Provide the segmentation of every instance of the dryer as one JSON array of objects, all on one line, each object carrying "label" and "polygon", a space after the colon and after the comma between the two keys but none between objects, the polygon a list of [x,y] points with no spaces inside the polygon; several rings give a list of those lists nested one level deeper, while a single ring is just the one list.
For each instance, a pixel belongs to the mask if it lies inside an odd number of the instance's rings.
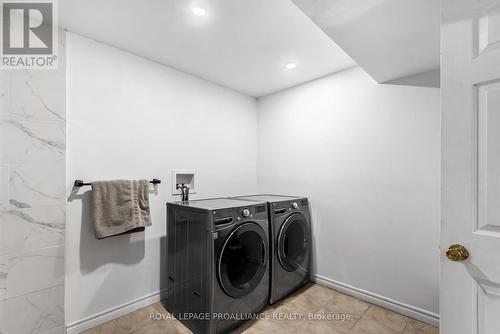
[{"label": "dryer", "polygon": [[248,318],[254,317],[267,303],[269,292],[269,233],[267,204],[263,202],[223,199],[210,199],[171,203],[167,203],[167,297],[164,303],[167,309],[195,333],[218,333],[230,331]]},{"label": "dryer", "polygon": [[241,200],[248,200],[260,202],[265,201],[268,205],[270,232],[271,266],[269,303],[273,304],[304,285],[310,280],[311,251],[311,239],[310,212],[307,198],[299,197],[265,194],[267,195],[258,195],[234,197]]}]

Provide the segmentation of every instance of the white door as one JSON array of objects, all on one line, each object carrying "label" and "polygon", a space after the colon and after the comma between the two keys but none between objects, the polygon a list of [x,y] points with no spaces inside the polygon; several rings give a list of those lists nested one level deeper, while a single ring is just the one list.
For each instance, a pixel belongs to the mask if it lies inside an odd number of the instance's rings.
[{"label": "white door", "polygon": [[[500,0],[443,0],[442,49],[442,212],[440,307],[442,334],[500,334]],[[451,244],[461,244],[470,252],[470,257],[459,249],[447,251]]]}]

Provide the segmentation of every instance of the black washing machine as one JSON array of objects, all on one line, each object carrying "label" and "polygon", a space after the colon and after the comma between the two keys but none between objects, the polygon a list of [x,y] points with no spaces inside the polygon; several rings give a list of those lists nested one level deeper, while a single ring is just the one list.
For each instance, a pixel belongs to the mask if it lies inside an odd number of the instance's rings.
[{"label": "black washing machine", "polygon": [[167,309],[195,333],[221,333],[229,331],[248,319],[253,317],[267,304],[269,293],[269,233],[267,203],[228,199],[209,199],[172,203],[167,203],[167,270],[168,274],[167,297],[164,302]]},{"label": "black washing machine", "polygon": [[310,278],[311,252],[311,237],[310,214],[308,202],[307,198],[289,196],[273,195],[254,195],[250,196],[234,197],[241,200],[264,201],[268,204],[270,231],[271,265],[270,286],[270,292],[269,303],[273,304],[309,282]]}]

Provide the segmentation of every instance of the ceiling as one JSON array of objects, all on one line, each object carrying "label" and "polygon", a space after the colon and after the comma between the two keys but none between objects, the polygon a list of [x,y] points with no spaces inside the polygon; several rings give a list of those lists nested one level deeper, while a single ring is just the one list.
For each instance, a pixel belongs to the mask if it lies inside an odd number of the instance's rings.
[{"label": "ceiling", "polygon": [[[66,0],[59,1],[60,25],[71,31],[171,67],[197,76],[254,97],[258,97],[327,75],[355,65],[352,59],[325,34],[299,9],[290,0],[141,0]],[[289,62],[297,65],[292,70],[285,67]]]},{"label": "ceiling", "polygon": [[317,25],[341,47],[366,71],[379,83],[411,84],[427,86],[439,85],[440,48],[440,1],[436,0],[293,0]]}]

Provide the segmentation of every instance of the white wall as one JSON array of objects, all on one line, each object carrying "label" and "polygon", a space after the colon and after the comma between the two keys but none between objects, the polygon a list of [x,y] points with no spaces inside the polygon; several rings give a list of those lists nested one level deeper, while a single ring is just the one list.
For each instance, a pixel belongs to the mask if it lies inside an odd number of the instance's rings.
[{"label": "white wall", "polygon": [[[68,186],[66,316],[69,324],[159,291],[161,275],[160,256],[165,234],[165,202],[175,199],[171,194],[171,169],[196,169],[197,198],[263,192],[306,195],[311,199],[315,245],[315,272],[321,276],[432,312],[437,313],[440,161],[439,106],[439,89],[378,85],[358,68],[350,70],[263,98],[258,101],[185,74],[69,33],[68,42],[68,119],[67,180]],[[98,240],[94,238],[89,205],[89,189],[71,190],[73,179],[154,178],[161,178],[163,182],[151,197],[153,225],[143,233]]]},{"label": "white wall", "polygon": [[258,173],[259,191],[288,194],[303,194],[311,199],[315,247],[316,273],[321,276],[435,313],[438,309],[440,166],[440,134],[439,89],[384,85],[378,85],[361,69],[355,68],[259,100],[258,153]]},{"label": "white wall", "polygon": [[[256,100],[146,60],[103,45],[73,34],[68,35],[68,135],[67,180],[68,184],[67,253],[67,323],[73,323],[87,317],[156,292],[160,289],[160,251],[165,233],[165,203],[175,199],[170,195],[172,169],[193,169],[197,171],[196,179],[197,197],[205,197],[256,192],[256,131],[257,123]],[[92,180],[126,178],[155,178],[163,180],[156,193],[151,195],[151,210],[153,226],[140,233],[101,240],[94,239],[92,222],[89,218],[89,187],[72,192],[71,185],[75,179]]]}]

